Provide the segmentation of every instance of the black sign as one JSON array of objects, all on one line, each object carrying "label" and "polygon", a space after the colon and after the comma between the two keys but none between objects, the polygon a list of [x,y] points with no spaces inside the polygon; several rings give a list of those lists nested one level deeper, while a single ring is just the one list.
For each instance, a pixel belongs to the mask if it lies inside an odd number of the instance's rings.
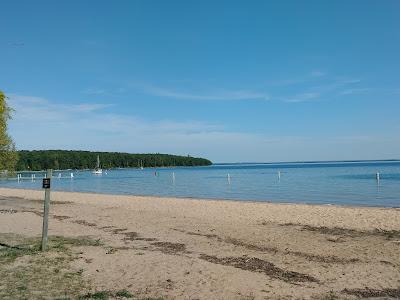
[{"label": "black sign", "polygon": [[44,178],[42,184],[42,188],[47,189],[51,188],[50,187],[50,178]]}]

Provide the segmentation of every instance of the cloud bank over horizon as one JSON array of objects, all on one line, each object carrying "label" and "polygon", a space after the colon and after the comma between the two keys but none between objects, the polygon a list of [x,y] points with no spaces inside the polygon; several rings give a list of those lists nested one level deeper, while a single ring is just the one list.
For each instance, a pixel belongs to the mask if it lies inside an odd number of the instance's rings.
[{"label": "cloud bank over horizon", "polygon": [[[380,159],[397,158],[398,153],[389,150],[400,147],[399,139],[394,136],[336,136],[332,138],[299,136],[277,136],[228,130],[224,125],[204,122],[196,120],[188,120],[184,122],[178,122],[166,119],[154,122],[130,115],[110,113],[106,111],[112,104],[83,103],[72,105],[58,103],[36,96],[9,94],[9,103],[15,110],[14,117],[10,124],[10,132],[16,143],[17,148],[21,150],[58,149],[73,150],[112,151],[134,153],[166,153],[197,156],[208,158],[215,162],[264,162],[366,159]],[[363,151],[363,155],[353,155]]]}]

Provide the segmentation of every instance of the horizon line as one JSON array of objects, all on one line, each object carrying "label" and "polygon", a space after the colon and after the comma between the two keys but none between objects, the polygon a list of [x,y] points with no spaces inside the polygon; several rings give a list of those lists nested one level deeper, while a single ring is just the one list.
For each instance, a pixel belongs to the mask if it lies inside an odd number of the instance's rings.
[{"label": "horizon line", "polygon": [[220,165],[239,164],[290,164],[299,164],[304,163],[302,164],[311,163],[335,163],[340,162],[347,163],[368,162],[400,162],[400,159],[364,159],[360,160],[326,160],[306,161],[287,161],[267,162],[224,162],[226,163],[221,162],[217,163],[213,163],[213,165]]}]

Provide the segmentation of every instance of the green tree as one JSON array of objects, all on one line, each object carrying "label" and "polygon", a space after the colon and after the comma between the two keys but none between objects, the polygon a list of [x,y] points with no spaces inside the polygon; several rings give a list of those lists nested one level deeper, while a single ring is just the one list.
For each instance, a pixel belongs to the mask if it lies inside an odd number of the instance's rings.
[{"label": "green tree", "polygon": [[11,117],[12,109],[8,106],[7,102],[7,98],[4,93],[0,90],[0,172],[3,174],[9,171],[14,171],[18,160],[18,156],[15,149],[15,145],[12,139],[9,135],[7,131],[7,124]]},{"label": "green tree", "polygon": [[97,156],[99,155],[102,168],[116,168],[133,167],[138,168],[143,165],[143,167],[190,166],[204,166],[211,165],[212,162],[203,158],[199,158],[173,155],[163,154],[136,154],[109,152],[96,152],[82,151],[60,150],[37,150],[31,151],[23,150],[18,152],[18,159],[17,170],[43,170],[47,168],[58,169],[92,169],[96,166]]}]

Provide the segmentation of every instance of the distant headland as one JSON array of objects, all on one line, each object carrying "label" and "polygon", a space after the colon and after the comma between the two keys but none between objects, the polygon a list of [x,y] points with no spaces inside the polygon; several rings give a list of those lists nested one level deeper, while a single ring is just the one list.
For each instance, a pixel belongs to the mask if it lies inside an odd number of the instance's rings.
[{"label": "distant headland", "polygon": [[26,150],[18,151],[18,162],[16,168],[18,170],[28,170],[35,171],[47,169],[93,169],[96,165],[98,155],[100,159],[102,168],[135,168],[183,166],[203,166],[212,165],[211,161],[207,159],[188,156],[183,156],[157,153],[151,154],[135,154],[115,152],[96,152],[86,151],[64,150],[36,150],[30,151]]}]

